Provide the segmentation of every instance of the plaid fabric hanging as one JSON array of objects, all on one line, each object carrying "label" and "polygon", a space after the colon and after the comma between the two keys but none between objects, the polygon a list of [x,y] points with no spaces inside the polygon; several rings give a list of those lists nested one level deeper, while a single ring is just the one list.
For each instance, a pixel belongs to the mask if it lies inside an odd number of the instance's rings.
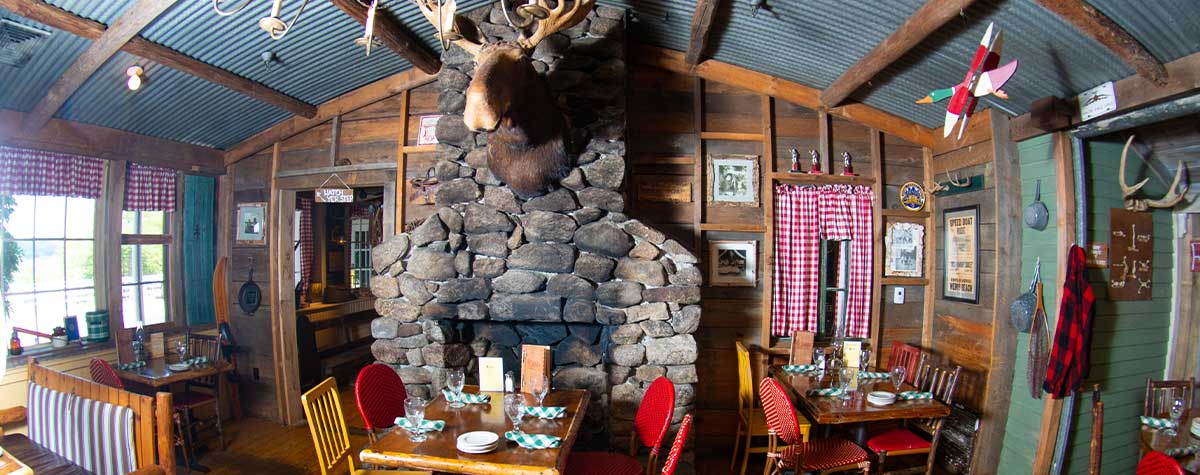
[{"label": "plaid fabric hanging", "polygon": [[312,219],[312,211],[314,200],[309,198],[297,198],[297,208],[300,212],[299,231],[299,243],[301,258],[301,274],[300,279],[301,291],[307,300],[308,296],[308,292],[314,258],[313,226]]},{"label": "plaid fabric hanging", "polygon": [[127,171],[125,187],[125,201],[124,210],[131,211],[162,211],[171,212],[175,211],[176,181],[177,172],[171,169],[156,167],[129,162]]},{"label": "plaid fabric hanging", "polygon": [[856,186],[846,194],[853,236],[850,242],[850,255],[847,284],[847,306],[846,310],[847,336],[854,338],[869,338],[871,313],[873,266],[873,222],[874,194],[871,188],[864,186]]},{"label": "plaid fabric hanging", "polygon": [[69,154],[4,146],[0,146],[0,194],[77,197],[97,199],[101,196],[103,179],[103,161],[99,159]]},{"label": "plaid fabric hanging", "polygon": [[817,328],[818,302],[817,288],[819,275],[820,249],[819,227],[817,214],[818,190],[812,187],[781,184],[775,186],[775,264],[773,268],[772,311],[772,335],[789,336],[798,331],[816,332]]}]

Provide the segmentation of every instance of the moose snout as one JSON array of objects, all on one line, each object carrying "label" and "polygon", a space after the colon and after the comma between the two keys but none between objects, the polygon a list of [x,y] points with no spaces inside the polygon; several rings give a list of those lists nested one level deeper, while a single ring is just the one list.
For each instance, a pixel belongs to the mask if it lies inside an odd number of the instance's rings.
[{"label": "moose snout", "polygon": [[493,131],[498,127],[501,117],[489,103],[485,92],[472,88],[467,93],[464,115],[463,119],[466,126],[473,131],[478,132],[489,132]]}]

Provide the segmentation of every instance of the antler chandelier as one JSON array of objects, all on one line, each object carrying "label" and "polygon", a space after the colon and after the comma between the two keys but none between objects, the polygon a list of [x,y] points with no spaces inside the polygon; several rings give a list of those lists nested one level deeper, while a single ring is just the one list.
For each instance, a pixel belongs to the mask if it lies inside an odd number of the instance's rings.
[{"label": "antler chandelier", "polygon": [[[285,22],[280,16],[283,0],[273,0],[271,9],[269,15],[260,19],[257,25],[269,34],[272,39],[277,40],[281,39],[292,29],[307,5],[308,0],[303,0],[299,9],[289,22]],[[246,0],[239,6],[231,10],[223,10],[220,6],[221,0],[212,0],[212,6],[214,11],[221,16],[230,16],[238,13],[248,6],[251,0]]]}]

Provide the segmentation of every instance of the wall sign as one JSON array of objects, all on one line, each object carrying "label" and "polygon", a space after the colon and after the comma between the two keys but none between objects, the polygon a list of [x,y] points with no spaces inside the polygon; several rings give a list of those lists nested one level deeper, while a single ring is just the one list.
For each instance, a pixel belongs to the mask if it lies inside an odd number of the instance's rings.
[{"label": "wall sign", "polygon": [[314,201],[318,203],[350,203],[354,201],[354,194],[352,189],[344,188],[319,188],[314,190]]},{"label": "wall sign", "polygon": [[900,201],[904,209],[911,211],[919,211],[923,209],[926,203],[926,193],[924,189],[920,184],[913,182],[906,182],[900,187],[899,194]]},{"label": "wall sign", "polygon": [[1099,85],[1080,94],[1077,98],[1080,112],[1081,120],[1086,121],[1117,109],[1117,102],[1113,82],[1109,81]]},{"label": "wall sign", "polygon": [[1090,242],[1085,250],[1085,267],[1107,268],[1109,263],[1109,252],[1107,243],[1099,242]]},{"label": "wall sign", "polygon": [[944,262],[942,294],[943,299],[977,304],[979,297],[978,289],[979,273],[978,265],[979,255],[978,239],[979,229],[979,205],[948,209],[943,212],[944,239]]},{"label": "wall sign", "polygon": [[1110,213],[1110,239],[1109,248],[1110,252],[1108,290],[1110,300],[1150,300],[1152,283],[1153,235],[1153,221],[1151,213],[1130,211],[1120,208],[1111,208]]},{"label": "wall sign", "polygon": [[420,117],[419,122],[418,145],[434,145],[439,143],[436,134],[436,125],[441,116],[439,115],[425,115]]}]

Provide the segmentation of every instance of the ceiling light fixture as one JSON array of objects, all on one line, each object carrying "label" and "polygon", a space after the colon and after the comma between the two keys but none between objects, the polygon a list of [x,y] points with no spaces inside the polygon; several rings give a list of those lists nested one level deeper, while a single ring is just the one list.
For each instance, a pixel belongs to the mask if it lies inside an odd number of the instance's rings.
[{"label": "ceiling light fixture", "polygon": [[[290,22],[285,22],[280,16],[283,0],[273,0],[271,9],[269,15],[258,20],[258,26],[269,34],[272,39],[277,40],[282,39],[294,26],[296,22],[303,12],[307,5],[308,0],[304,0],[296,13],[293,17]],[[212,8],[219,16],[230,16],[238,13],[244,9],[250,2],[250,0],[246,0],[239,6],[230,10],[223,10],[220,6],[220,0],[212,0]]]},{"label": "ceiling light fixture", "polygon": [[370,56],[372,46],[378,42],[374,36],[374,26],[377,9],[378,0],[372,0],[369,6],[364,4],[360,1],[359,3],[368,8],[365,24],[365,28],[363,36],[354,40],[355,45],[364,46],[366,50],[366,56]]},{"label": "ceiling light fixture", "polygon": [[138,91],[144,83],[143,75],[144,71],[141,66],[134,65],[126,69],[126,74],[128,77],[126,84],[129,90],[134,91]]}]

